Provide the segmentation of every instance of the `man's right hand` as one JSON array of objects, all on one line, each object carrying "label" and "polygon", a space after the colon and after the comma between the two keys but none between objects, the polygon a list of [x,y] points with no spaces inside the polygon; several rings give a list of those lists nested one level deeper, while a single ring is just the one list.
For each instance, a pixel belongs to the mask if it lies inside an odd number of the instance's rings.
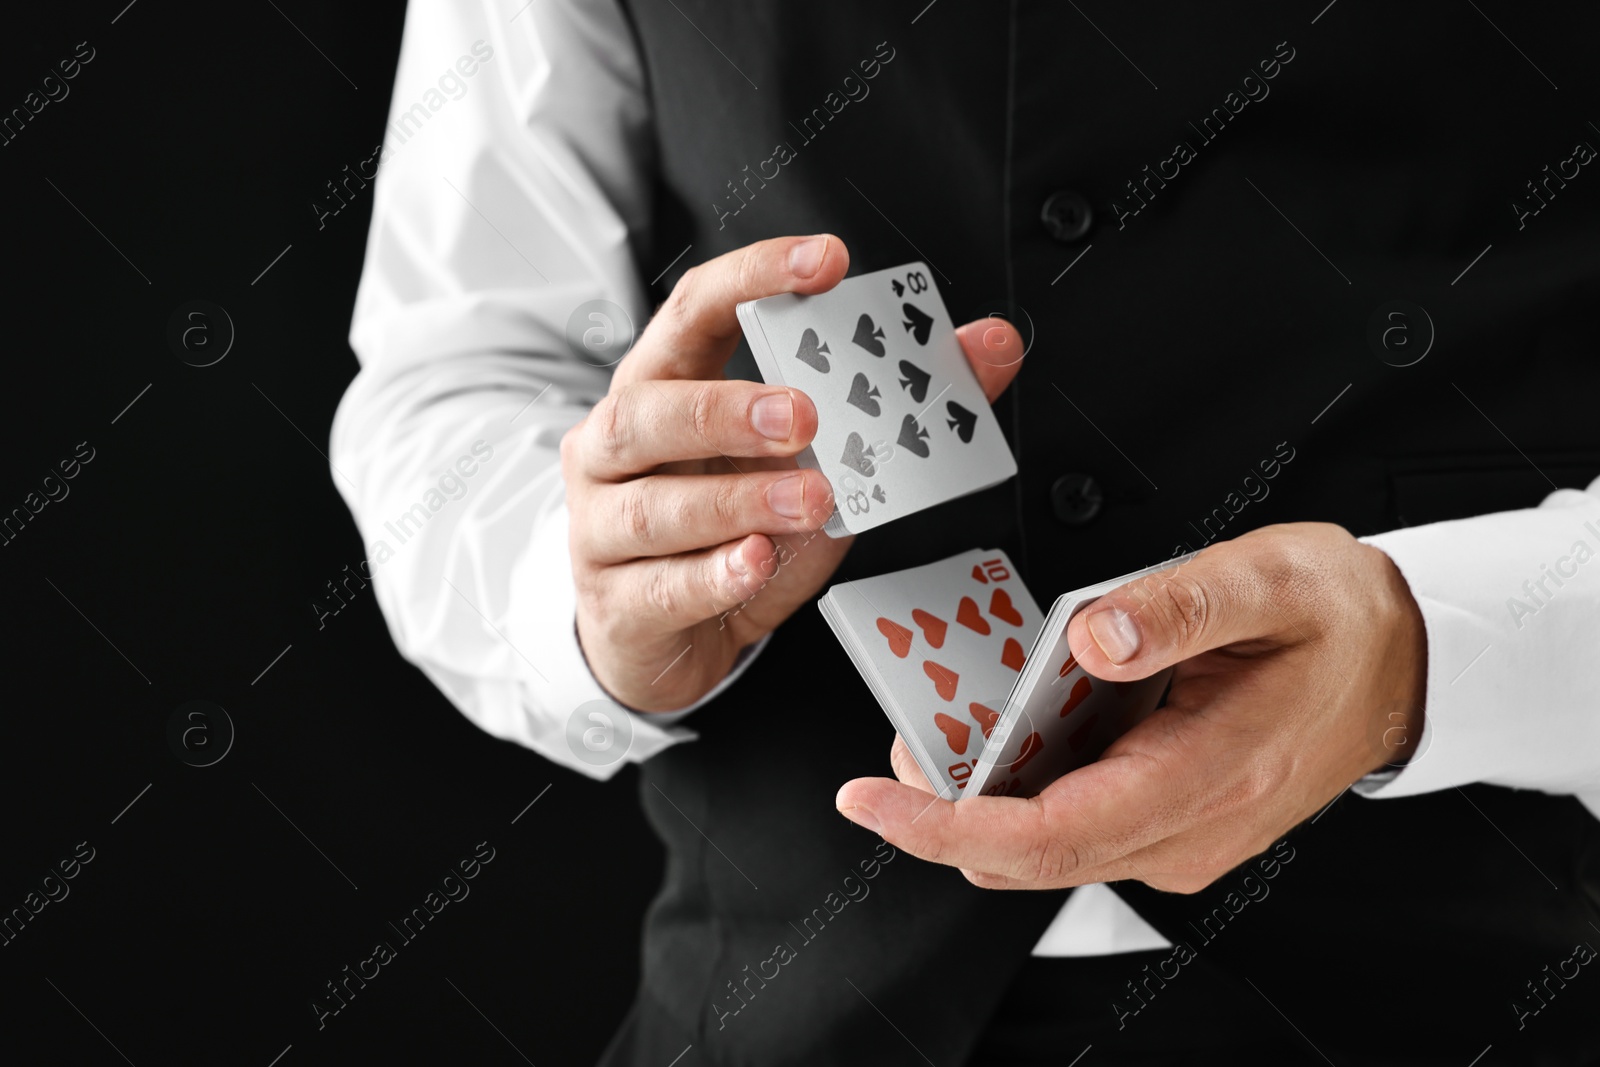
[{"label": "man's right hand", "polygon": [[836,568],[852,541],[819,533],[834,509],[830,484],[820,472],[798,469],[793,457],[808,445],[817,428],[816,408],[801,391],[780,386],[725,379],[722,372],[741,336],[735,305],[779,293],[818,294],[833,288],[848,271],[849,254],[839,238],[821,235],[760,241],[695,267],[685,274],[614,374],[609,393],[562,441],[579,639],[594,676],[613,697],[628,707],[653,712],[686,706],[702,696],[727,674],[740,650],[768,633],[818,590]]},{"label": "man's right hand", "polygon": [[[772,631],[828,581],[853,541],[820,533],[834,509],[830,484],[820,472],[798,469],[794,457],[809,444],[817,428],[817,410],[805,393],[786,387],[724,379],[723,369],[741,337],[736,304],[781,293],[818,294],[834,288],[848,271],[849,254],[839,238],[821,235],[757,242],[689,270],[615,372],[609,393],[562,441],[579,639],[593,675],[615,700],[640,711],[669,711],[695,702],[725,677],[741,650]],[[1022,338],[1008,322],[990,317],[965,324],[955,334],[989,401],[1005,390],[1022,363]]]}]

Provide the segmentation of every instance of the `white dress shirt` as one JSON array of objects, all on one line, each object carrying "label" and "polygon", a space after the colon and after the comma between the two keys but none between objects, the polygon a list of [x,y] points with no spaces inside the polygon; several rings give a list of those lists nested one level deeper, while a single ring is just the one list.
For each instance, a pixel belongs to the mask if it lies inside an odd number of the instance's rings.
[{"label": "white dress shirt", "polygon": [[[595,766],[573,757],[567,719],[587,701],[605,699],[578,647],[558,442],[608,386],[609,371],[578,360],[566,341],[569,314],[591,298],[614,301],[642,328],[650,310],[643,280],[668,264],[635,262],[628,236],[648,232],[652,121],[640,63],[625,19],[613,2],[414,0],[408,7],[388,130],[376,180],[370,234],[350,338],[362,366],[337,411],[330,446],[335,478],[361,529],[380,605],[396,645],[478,726],[597,779],[610,777],[622,763]],[[1368,779],[1355,788],[1367,796],[1404,796],[1477,781],[1579,796],[1600,814],[1600,561],[1600,484],[1561,492],[1538,508],[1404,530],[1368,539],[1393,557],[1423,608],[1429,651],[1425,731],[1415,763],[1388,780]],[[1168,946],[1166,941],[1104,885],[1075,892],[1034,949],[1035,956],[1092,955]],[[697,735],[681,723],[694,707],[669,714],[631,715],[627,761],[638,762]]]}]

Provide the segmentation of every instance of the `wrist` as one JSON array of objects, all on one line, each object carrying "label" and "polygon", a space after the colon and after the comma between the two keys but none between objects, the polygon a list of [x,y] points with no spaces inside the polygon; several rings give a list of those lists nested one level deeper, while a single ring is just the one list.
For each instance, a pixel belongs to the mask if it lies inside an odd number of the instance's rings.
[{"label": "wrist", "polygon": [[1422,738],[1427,694],[1428,641],[1426,627],[1421,610],[1402,573],[1392,559],[1379,548],[1363,544],[1376,572],[1379,595],[1374,631],[1381,636],[1377,659],[1381,697],[1374,711],[1374,751],[1380,763],[1372,771],[1397,771],[1415,758]]}]

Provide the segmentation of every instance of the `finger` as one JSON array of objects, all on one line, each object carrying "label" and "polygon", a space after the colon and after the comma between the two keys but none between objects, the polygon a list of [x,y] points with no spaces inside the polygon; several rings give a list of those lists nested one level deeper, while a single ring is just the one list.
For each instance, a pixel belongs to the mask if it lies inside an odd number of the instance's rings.
[{"label": "finger", "polygon": [[662,558],[642,559],[601,570],[601,580],[606,587],[606,600],[616,605],[617,629],[650,634],[685,629],[735,608],[752,598],[778,570],[774,541],[762,534],[754,534],[713,548]]},{"label": "finger", "polygon": [[612,389],[573,431],[579,470],[597,480],[618,480],[647,472],[667,462],[715,457],[786,457],[798,453],[810,442],[818,427],[814,402],[798,390],[743,381],[648,380]]},{"label": "finger", "polygon": [[902,737],[897,733],[890,752],[890,762],[899,781],[907,785],[931,795],[936,792],[916,761]]},{"label": "finger", "polygon": [[979,888],[991,890],[1027,890],[1034,891],[1047,888],[1135,879],[1157,889],[1170,890],[1177,888],[1174,878],[1155,862],[1157,850],[1167,843],[1163,842],[1156,846],[1118,857],[1101,865],[1076,872],[1071,879],[1058,885],[1046,883],[1034,878],[1022,878],[961,867],[961,874],[971,883]]},{"label": "finger", "polygon": [[929,799],[926,793],[899,782],[875,777],[846,782],[835,798],[838,811],[901,849],[928,861],[992,874],[1040,887],[1084,884],[1106,876],[1125,877],[1129,872],[1125,857],[1181,829],[1186,823],[1173,780],[1154,760],[1132,755],[1102,760],[1063,777],[1035,798],[972,796],[956,802]]},{"label": "finger", "polygon": [[737,540],[754,531],[769,534],[795,533],[818,529],[826,523],[833,511],[833,494],[825,475],[816,470],[790,469],[714,475],[656,475],[597,487],[578,520],[581,546],[592,561],[613,564],[637,558],[674,555]]},{"label": "finger", "polygon": [[1281,637],[1294,631],[1290,617],[1273,599],[1285,600],[1282,587],[1293,581],[1293,567],[1271,537],[1246,537],[1217,544],[1173,568],[1140,578],[1101,597],[1070,621],[1067,641],[1078,661],[1090,675],[1115,682],[1141,679],[1191,657],[1238,642]]},{"label": "finger", "polygon": [[962,868],[961,873],[971,883],[979,888],[991,890],[1036,890],[1042,887],[1037,883],[990,873],[977,871],[967,868]]},{"label": "finger", "polygon": [[1021,336],[1012,324],[1001,318],[985,318],[970,322],[957,329],[956,333],[968,361],[978,378],[988,401],[992,403],[1001,395],[1020,370],[1024,348]]},{"label": "finger", "polygon": [[718,376],[742,334],[736,312],[737,303],[783,293],[814,294],[830,290],[844,277],[849,265],[849,253],[837,236],[821,234],[808,237],[783,237],[753,243],[693,267],[681,279],[616,372],[616,381],[628,382],[646,378],[706,378]]}]

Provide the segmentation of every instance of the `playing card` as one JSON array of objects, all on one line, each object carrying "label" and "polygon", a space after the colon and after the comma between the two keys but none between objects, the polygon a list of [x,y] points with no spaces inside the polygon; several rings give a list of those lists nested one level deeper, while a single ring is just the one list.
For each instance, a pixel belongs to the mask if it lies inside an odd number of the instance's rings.
[{"label": "playing card", "polygon": [[935,789],[948,799],[959,795],[997,722],[1043,622],[1043,613],[1018,578],[1006,554],[997,550],[973,550],[940,562],[832,587],[818,604]]},{"label": "playing card", "polygon": [[1124,584],[1180,566],[1188,556],[1062,595],[1045,618],[1002,551],[973,550],[937,563],[834,586],[818,601],[820,609],[937,793],[948,800],[976,794],[1034,796],[1062,775],[1096,758],[1109,743],[1157,706],[1170,680],[1171,670],[1134,683],[1113,683],[1091,677],[1075,661],[1065,636],[1069,620],[1100,596]]},{"label": "playing card", "polygon": [[1035,646],[1029,651],[1023,675],[997,729],[993,731],[969,781],[967,791],[974,794],[1033,796],[1064,774],[1096,758],[1107,745],[1157,706],[1170,680],[1170,669],[1139,681],[1118,684],[1089,676],[1076,662],[1065,635],[1071,619],[1104,594],[1134,580],[1172,569],[1190,557],[1184,557],[1060,596],[1052,606]]},{"label": "playing card", "polygon": [[800,465],[823,471],[835,491],[836,512],[824,529],[832,537],[859,533],[908,514],[994,485],[1017,473],[1015,461],[961,347],[928,266],[921,262],[847,279],[827,293],[813,296],[780,295],[738,304],[738,315],[764,381],[798,388],[812,398],[818,410],[818,429],[811,445],[797,458]]}]

